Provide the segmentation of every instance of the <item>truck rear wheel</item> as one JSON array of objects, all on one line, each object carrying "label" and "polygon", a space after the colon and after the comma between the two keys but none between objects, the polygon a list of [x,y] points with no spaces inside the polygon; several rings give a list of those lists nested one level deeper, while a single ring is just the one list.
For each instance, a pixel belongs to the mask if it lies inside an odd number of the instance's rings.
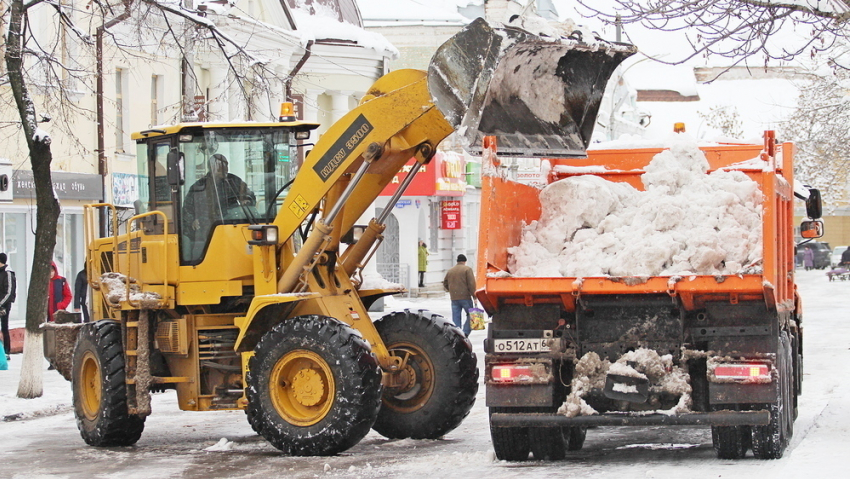
[{"label": "truck rear wheel", "polygon": [[[530,450],[529,433],[529,428],[521,427],[494,427],[491,423],[490,427],[491,437],[496,457],[500,460],[513,461],[524,461],[528,460]],[[507,413],[514,412],[516,408],[489,408],[489,413]]]},{"label": "truck rear wheel", "polygon": [[720,459],[739,459],[744,457],[750,445],[750,432],[748,427],[744,426],[712,426],[711,428],[713,445],[716,455]]},{"label": "truck rear wheel", "polygon": [[551,460],[555,461],[564,459],[569,445],[568,429],[558,427],[548,427],[546,428],[529,428],[528,432],[530,449],[536,460]]},{"label": "truck rear wheel", "polygon": [[369,346],[355,330],[336,319],[313,315],[294,318],[278,324],[261,338],[250,361],[247,377],[248,419],[253,429],[278,449],[290,455],[333,455],[354,446],[366,435],[374,422],[380,405],[381,373],[378,363]]},{"label": "truck rear wheel", "polygon": [[375,322],[375,326],[391,355],[399,357],[402,363],[401,370],[397,373],[403,381],[402,386],[384,389],[381,409],[373,428],[382,435],[391,438],[436,439],[456,428],[467,415],[473,406],[478,388],[478,372],[476,358],[471,345],[460,330],[440,316],[423,311],[415,312],[405,311],[390,314]]},{"label": "truck rear wheel", "polygon": [[786,332],[781,332],[779,340],[779,350],[777,356],[777,368],[779,372],[779,384],[777,390],[777,402],[767,406],[771,416],[769,425],[751,427],[752,447],[755,458],[763,459],[777,459],[781,458],[793,432],[793,403],[792,399],[793,389],[793,371],[790,341]]},{"label": "truck rear wheel", "polygon": [[564,428],[564,434],[568,437],[569,441],[567,449],[569,451],[578,451],[582,449],[585,441],[587,429],[586,427],[572,426]]},{"label": "truck rear wheel", "polygon": [[125,380],[125,366],[120,324],[112,321],[99,321],[85,324],[80,330],[73,355],[72,384],[74,410],[77,424],[82,437],[87,444],[100,447],[121,446],[128,446],[137,442],[143,432],[145,417],[129,414],[127,404],[127,390]]}]

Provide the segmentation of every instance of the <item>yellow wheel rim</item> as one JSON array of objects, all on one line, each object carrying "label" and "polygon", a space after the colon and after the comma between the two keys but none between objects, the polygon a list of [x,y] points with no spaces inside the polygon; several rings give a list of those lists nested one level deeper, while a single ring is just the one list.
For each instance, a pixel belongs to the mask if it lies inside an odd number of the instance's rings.
[{"label": "yellow wheel rim", "polygon": [[90,420],[94,420],[97,416],[101,402],[102,390],[102,380],[99,361],[92,351],[85,352],[82,360],[81,375],[81,385],[80,389],[81,401],[84,416]]},{"label": "yellow wheel rim", "polygon": [[383,401],[384,406],[403,413],[409,413],[419,409],[427,403],[433,393],[435,385],[435,378],[434,367],[428,355],[417,345],[410,343],[397,343],[389,346],[389,353],[402,359],[402,367],[398,373],[402,384],[398,387],[384,390]]},{"label": "yellow wheel rim", "polygon": [[274,366],[270,375],[270,395],[274,406],[280,416],[290,423],[299,426],[310,426],[322,420],[330,411],[335,395],[335,385],[332,372],[328,364],[320,355],[308,350],[295,350],[284,355]]}]

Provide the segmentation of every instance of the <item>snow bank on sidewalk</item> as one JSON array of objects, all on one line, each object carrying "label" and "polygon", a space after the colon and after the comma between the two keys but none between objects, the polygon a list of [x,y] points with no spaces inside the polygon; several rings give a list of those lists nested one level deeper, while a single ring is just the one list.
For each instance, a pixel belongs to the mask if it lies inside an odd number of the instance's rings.
[{"label": "snow bank on sidewalk", "polygon": [[67,381],[55,370],[47,370],[48,362],[44,361],[43,382],[43,394],[40,398],[24,399],[16,397],[21,372],[22,354],[13,354],[9,363],[9,370],[0,371],[0,422],[17,420],[48,415],[63,413],[72,411],[72,396],[71,383]]}]

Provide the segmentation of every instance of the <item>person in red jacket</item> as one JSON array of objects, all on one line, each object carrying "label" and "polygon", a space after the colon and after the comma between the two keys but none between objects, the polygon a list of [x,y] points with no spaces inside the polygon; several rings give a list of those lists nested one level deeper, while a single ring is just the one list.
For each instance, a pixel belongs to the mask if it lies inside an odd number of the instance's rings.
[{"label": "person in red jacket", "polygon": [[56,311],[65,309],[70,304],[72,297],[71,291],[66,279],[58,274],[57,268],[55,262],[51,262],[51,267],[50,280],[48,288],[48,321],[54,321],[53,315]]}]

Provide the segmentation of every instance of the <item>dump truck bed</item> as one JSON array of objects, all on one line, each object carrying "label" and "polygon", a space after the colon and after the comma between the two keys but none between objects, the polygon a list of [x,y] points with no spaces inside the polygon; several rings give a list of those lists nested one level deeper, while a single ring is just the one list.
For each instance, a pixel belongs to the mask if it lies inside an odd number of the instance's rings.
[{"label": "dump truck bed", "polygon": [[[707,301],[735,302],[749,300],[763,299],[769,309],[793,309],[793,282],[785,272],[793,269],[793,242],[790,238],[793,200],[791,168],[794,145],[784,144],[769,152],[764,145],[741,145],[701,146],[712,171],[723,168],[741,171],[758,184],[763,195],[762,214],[763,257],[759,274],[713,275],[688,274],[663,276],[535,277],[512,277],[509,271],[509,248],[520,245],[523,227],[541,217],[540,189],[513,181],[495,173],[496,167],[485,165],[485,170],[494,173],[483,178],[482,193],[481,230],[479,243],[480,259],[478,266],[478,298],[489,312],[496,312],[503,304],[561,304],[566,311],[574,311],[577,299],[585,295],[636,295],[667,294],[679,297],[687,311],[698,308]],[[551,167],[547,180],[549,184],[570,176],[591,174],[613,182],[625,182],[642,190],[641,176],[649,163],[663,148],[621,150],[590,150],[587,158],[571,159],[550,159]],[[493,159],[496,153],[492,151],[484,157]]]}]

